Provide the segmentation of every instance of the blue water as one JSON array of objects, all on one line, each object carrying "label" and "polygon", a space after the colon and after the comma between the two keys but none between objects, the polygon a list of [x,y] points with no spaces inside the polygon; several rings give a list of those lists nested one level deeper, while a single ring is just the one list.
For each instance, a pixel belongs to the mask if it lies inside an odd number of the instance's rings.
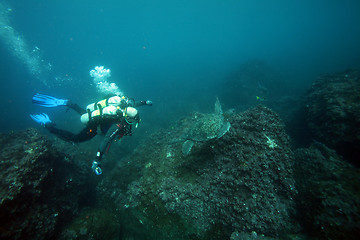
[{"label": "blue water", "polygon": [[[360,1],[354,0],[279,1],[259,0],[199,0],[195,1],[179,0],[126,0],[83,1],[65,0],[59,1],[37,0],[9,0],[0,2],[0,59],[2,113],[0,128],[1,132],[23,129],[36,126],[27,115],[44,111],[31,104],[31,97],[34,93],[39,92],[72,99],[77,102],[84,105],[102,96],[96,89],[89,74],[90,69],[101,65],[111,70],[111,79],[126,95],[139,99],[150,99],[154,101],[153,114],[148,110],[144,110],[145,119],[155,124],[162,124],[166,121],[167,111],[174,115],[174,108],[189,107],[201,101],[204,96],[213,104],[216,93],[203,94],[208,88],[220,84],[242,64],[250,60],[257,59],[267,62],[283,75],[289,83],[306,88],[320,74],[339,71],[360,66]],[[48,110],[52,117],[60,120],[64,112]],[[35,65],[36,71],[30,70]]]}]

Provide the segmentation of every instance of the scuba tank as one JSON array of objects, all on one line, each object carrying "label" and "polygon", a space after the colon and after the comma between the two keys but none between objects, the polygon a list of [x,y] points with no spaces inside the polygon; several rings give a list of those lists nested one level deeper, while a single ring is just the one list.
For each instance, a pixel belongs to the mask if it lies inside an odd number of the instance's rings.
[{"label": "scuba tank", "polygon": [[102,108],[104,108],[108,106],[119,106],[124,99],[125,101],[125,97],[123,95],[122,97],[118,96],[114,96],[94,103],[89,104],[86,108],[87,111],[92,111],[96,110],[101,107]]},{"label": "scuba tank", "polygon": [[80,119],[83,124],[87,124],[90,120],[94,120],[100,118],[109,118],[118,116],[119,111],[122,112],[120,108],[121,107],[112,106],[108,106],[106,107],[97,109],[97,110],[92,111],[92,112],[88,110],[88,113],[82,114],[80,118]]},{"label": "scuba tank", "polygon": [[121,111],[120,105],[124,102],[126,98],[123,95],[122,97],[118,96],[112,96],[114,97],[107,98],[91,104],[87,105],[86,109],[87,113],[81,115],[80,119],[83,124],[87,124],[89,121],[100,118],[105,117],[114,117],[118,115],[118,111],[120,110]]},{"label": "scuba tank", "polygon": [[86,108],[87,113],[83,114],[80,119],[83,124],[87,124],[89,121],[94,120],[100,118],[113,118],[123,114],[126,108],[130,106],[134,106],[136,102],[132,99],[127,98],[124,96],[112,96],[114,97],[107,98],[94,103],[89,104]]}]

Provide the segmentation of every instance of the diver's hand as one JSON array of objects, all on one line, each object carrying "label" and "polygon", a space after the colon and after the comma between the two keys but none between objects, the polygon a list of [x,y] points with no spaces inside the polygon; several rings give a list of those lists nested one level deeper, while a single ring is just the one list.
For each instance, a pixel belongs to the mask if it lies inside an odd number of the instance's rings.
[{"label": "diver's hand", "polygon": [[146,100],[146,105],[151,106],[153,105],[153,102],[150,100]]},{"label": "diver's hand", "polygon": [[93,171],[94,171],[96,175],[101,175],[102,173],[102,169],[101,169],[99,164],[95,159],[92,163],[92,167],[91,167]]}]

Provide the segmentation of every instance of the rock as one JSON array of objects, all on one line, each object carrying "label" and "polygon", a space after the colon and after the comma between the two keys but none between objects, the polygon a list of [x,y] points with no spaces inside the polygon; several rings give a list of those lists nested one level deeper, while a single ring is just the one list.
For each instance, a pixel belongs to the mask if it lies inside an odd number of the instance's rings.
[{"label": "rock", "polygon": [[[224,115],[231,124],[230,130],[220,138],[216,138],[203,142],[195,142],[192,150],[187,156],[183,155],[182,148],[183,143],[174,141],[184,130],[197,114],[192,114],[176,123],[172,128],[161,131],[151,136],[146,143],[138,147],[134,154],[128,158],[128,162],[120,165],[118,170],[102,184],[101,194],[114,193],[111,197],[119,208],[125,208],[134,218],[143,223],[142,228],[146,229],[147,236],[154,236],[158,239],[199,239],[205,236],[216,236],[220,239],[229,239],[233,231],[244,232],[252,232],[277,237],[297,228],[290,218],[294,211],[293,199],[296,193],[293,171],[294,158],[290,146],[289,139],[285,132],[283,123],[274,112],[264,106],[258,106],[243,113]],[[124,176],[129,171],[135,174]],[[124,189],[124,182],[128,183]]]},{"label": "rock", "polygon": [[360,172],[347,162],[333,150],[320,143],[314,143],[311,147],[307,148],[299,149],[295,151],[296,160],[295,168],[297,187],[299,193],[297,198],[298,212],[298,218],[308,235],[317,239],[358,239],[360,232]]},{"label": "rock", "polygon": [[340,153],[348,160],[357,166],[360,166],[360,78],[360,74],[358,70],[350,70],[340,73],[322,76],[315,81],[307,95],[307,105],[308,109],[307,120],[310,128],[314,133],[317,140],[336,150]]},{"label": "rock", "polygon": [[54,239],[66,221],[79,211],[79,205],[81,200],[86,194],[87,186],[85,188],[84,175],[81,171],[67,161],[65,161],[66,155],[58,151],[47,138],[43,137],[34,128],[18,133],[0,134],[0,152],[1,156],[0,161],[0,177],[1,181],[0,196],[0,219],[1,223],[0,239]]},{"label": "rock", "polygon": [[74,240],[105,239],[124,239],[119,237],[121,228],[116,217],[115,212],[111,212],[105,209],[97,208],[92,208],[83,211],[79,216],[72,221],[62,233],[59,239],[62,240]]}]

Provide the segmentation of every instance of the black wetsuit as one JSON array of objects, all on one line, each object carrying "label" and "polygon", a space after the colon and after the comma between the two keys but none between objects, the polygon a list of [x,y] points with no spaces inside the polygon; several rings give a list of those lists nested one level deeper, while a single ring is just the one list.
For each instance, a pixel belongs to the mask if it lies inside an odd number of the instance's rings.
[{"label": "black wetsuit", "polygon": [[[123,115],[119,115],[114,117],[106,119],[102,118],[94,120],[90,120],[87,124],[86,127],[77,134],[72,133],[68,131],[56,128],[54,125],[50,125],[46,126],[49,131],[65,141],[68,141],[76,143],[83,142],[91,139],[97,135],[97,130],[99,126],[101,131],[104,135],[105,134],[104,138],[100,144],[97,154],[97,160],[100,161],[102,156],[107,150],[114,139],[119,138],[123,136],[127,136],[131,135],[132,125],[128,124],[122,116]],[[72,109],[81,115],[88,112],[86,110],[80,107],[76,104],[69,103],[67,106]],[[132,104],[128,104],[128,106],[134,107],[146,105],[146,101],[142,101],[138,102],[133,102]]]}]

